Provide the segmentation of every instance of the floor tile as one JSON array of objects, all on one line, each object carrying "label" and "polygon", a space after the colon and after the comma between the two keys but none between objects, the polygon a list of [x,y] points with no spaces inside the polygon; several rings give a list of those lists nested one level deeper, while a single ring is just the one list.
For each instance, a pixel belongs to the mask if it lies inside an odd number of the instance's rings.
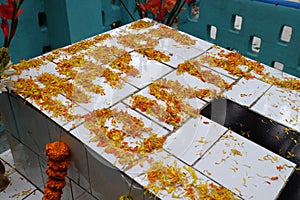
[{"label": "floor tile", "polygon": [[16,166],[15,165],[15,163],[10,149],[8,149],[8,150],[0,154],[0,158],[10,165],[12,167]]},{"label": "floor tile", "polygon": [[6,166],[6,172],[10,182],[9,186],[2,192],[0,194],[0,199],[11,200],[9,199],[17,200],[21,200],[35,190],[35,187],[23,177],[19,174],[13,169],[7,165]]},{"label": "floor tile", "polygon": [[38,190],[33,191],[29,196],[28,196],[23,200],[41,200],[43,197],[43,193]]},{"label": "floor tile", "polygon": [[243,198],[248,199],[275,199],[278,195],[296,166],[295,164],[283,158],[231,131],[228,131],[196,164],[195,168],[220,184],[228,188]]}]

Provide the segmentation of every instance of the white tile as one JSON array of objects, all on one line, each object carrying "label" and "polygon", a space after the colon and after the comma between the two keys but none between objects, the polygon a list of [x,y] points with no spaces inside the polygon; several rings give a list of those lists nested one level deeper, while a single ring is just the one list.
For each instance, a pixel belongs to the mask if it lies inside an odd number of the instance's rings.
[{"label": "white tile", "polygon": [[254,72],[256,71],[252,70],[251,73],[252,75],[259,79],[264,78],[266,78],[263,76],[266,74],[268,74],[268,77],[274,77],[280,79],[278,80],[283,80],[285,78],[296,78],[296,77],[282,71],[272,67],[262,64],[264,67],[263,73],[264,75],[261,75]]},{"label": "white tile", "polygon": [[[161,162],[163,166],[168,166],[169,168],[173,167],[174,169],[179,170],[185,174],[187,179],[187,184],[193,182],[192,186],[193,185],[197,185],[203,183],[213,184],[218,187],[220,185],[206,177],[195,170],[191,169],[194,173],[192,176],[189,170],[189,166],[185,164],[176,158],[163,151],[151,156],[151,165],[149,162],[145,162],[143,166],[137,166],[125,172],[128,175],[133,178],[136,182],[145,187],[147,187],[150,182],[147,177],[147,172],[151,166],[154,166],[156,162]],[[168,193],[167,189],[161,188],[161,186],[157,184],[157,186],[159,189],[157,193],[153,188],[149,188],[149,191],[153,192],[155,195],[161,199],[168,200],[182,199],[187,200],[191,198],[184,196],[185,192],[182,186],[177,187],[174,191]],[[176,186],[176,184],[181,185],[182,183],[174,181]],[[193,181],[193,175],[197,179]],[[175,197],[172,195],[177,195],[180,197]],[[195,194],[196,198],[201,199]],[[181,180],[186,177],[180,177]]]},{"label": "white tile", "polygon": [[91,111],[97,109],[105,108],[110,106],[125,98],[133,93],[137,90],[136,88],[126,83],[125,84],[123,88],[117,89],[119,88],[114,89],[103,81],[104,80],[101,80],[97,81],[97,84],[103,87],[105,92],[105,95],[97,94],[89,92],[85,92],[92,97],[91,98],[88,103],[79,103],[77,104],[89,111]]},{"label": "white tile", "polygon": [[[55,122],[67,130],[69,130],[82,122],[82,119],[80,118],[72,120],[68,120],[62,116],[56,117],[53,116],[54,112],[54,111],[41,110],[41,106],[36,103],[32,100],[31,99],[27,99],[28,102],[38,109],[42,111],[41,112],[50,118]],[[68,104],[68,110],[67,112],[74,115],[79,115],[81,116],[89,112],[88,111],[88,110],[83,109],[83,108],[66,98],[62,95],[58,95],[57,97],[53,98],[53,99],[61,101],[63,105],[67,106]]]},{"label": "white tile", "polygon": [[[149,87],[144,88],[144,89],[137,93],[137,95],[141,95],[151,100],[153,100],[157,101],[158,104],[164,106],[165,109],[167,105],[167,103],[166,102],[156,99],[156,97],[150,94],[149,93]],[[191,99],[183,99],[185,100],[184,102],[188,104],[192,107],[196,109],[200,109],[206,105],[207,103],[198,98],[193,98]],[[171,124],[166,123],[165,120],[166,119],[159,119],[147,113],[143,112],[145,115],[154,121],[165,127],[170,130],[174,130],[176,127]],[[183,112],[180,114],[177,115],[181,118],[181,121],[179,125],[185,121],[190,117],[187,113]],[[132,106],[132,98],[130,97],[126,99],[125,98],[124,103],[125,103],[131,106]],[[137,109],[140,113],[142,111],[138,109]]]},{"label": "white tile", "polygon": [[158,50],[164,51],[165,50],[173,54],[174,55],[182,57],[186,60],[186,59],[190,59],[200,55],[201,54],[206,50],[199,49],[195,47],[197,46],[191,46],[181,45],[177,43],[177,42],[170,38],[164,38],[159,40],[159,44],[156,47],[157,51]]},{"label": "white tile", "polygon": [[295,164],[283,158],[235,133],[229,130],[203,157],[201,160],[196,163],[195,168],[209,177],[238,194],[243,198],[248,199],[275,199],[278,195],[296,166]]},{"label": "white tile", "polygon": [[174,70],[173,69],[157,61],[153,60],[149,60],[144,56],[135,52],[134,51],[131,55],[132,60],[130,64],[134,66],[135,68],[139,70],[140,74],[136,77],[128,77],[128,82],[135,86],[139,88],[142,88],[149,84],[155,80],[161,77],[172,70]]},{"label": "white tile", "polygon": [[[97,44],[95,45],[97,46],[90,47],[84,54],[88,60],[89,59],[95,61],[99,64],[106,64],[113,61],[115,58],[112,56],[121,56],[119,55],[123,53],[121,52],[129,52],[133,50],[134,49],[130,48],[118,43],[117,36],[121,35],[118,33],[114,33],[110,35],[113,37],[109,39],[104,41],[103,43]],[[96,52],[96,55],[102,51],[104,55],[107,54],[106,59],[102,60],[98,58],[93,56]]]},{"label": "white tile", "polygon": [[177,68],[179,64],[180,64],[187,60],[183,55],[173,54],[171,50],[158,50],[164,53],[165,54],[170,56],[170,60],[168,61],[162,61],[162,62],[167,64],[168,65],[169,65],[174,68]]},{"label": "white tile", "polygon": [[0,158],[6,162],[11,166],[14,167],[15,165],[14,159],[12,155],[11,151],[10,149],[0,154]]},{"label": "white tile", "polygon": [[165,149],[189,165],[191,165],[205,153],[219,138],[228,129],[204,117],[198,118],[189,120],[181,127],[174,133],[169,136],[166,142],[164,149]]},{"label": "white tile", "polygon": [[258,79],[264,82],[280,87],[282,87],[283,84],[283,88],[287,87],[294,88],[290,90],[294,90],[299,92],[299,88],[300,78],[289,74],[282,71],[266,65],[262,65],[264,66],[264,69],[261,75],[254,72],[254,70],[250,71],[252,72],[250,73]]},{"label": "white tile", "polygon": [[[169,80],[175,80],[179,81],[180,84],[186,87],[190,87],[196,89],[194,90],[208,89],[215,92],[217,94],[216,95],[221,93],[225,89],[220,87],[219,82],[211,83],[205,80],[205,76],[201,79],[195,76],[193,76],[186,72],[178,75],[176,71],[173,72],[164,77],[165,78]],[[221,74],[219,74],[209,69],[200,66],[196,66],[194,67],[199,67],[200,70],[208,71],[214,75],[218,75],[221,81],[221,79],[230,85],[234,83],[234,80],[225,76]],[[210,101],[216,97],[204,97],[203,99],[206,101]]]},{"label": "white tile", "polygon": [[300,103],[300,92],[287,90],[288,89],[279,88],[273,85],[267,92],[266,94],[261,97],[261,98],[251,109],[256,112],[282,124],[299,132],[300,130],[300,117],[299,113]]},{"label": "white tile", "polygon": [[272,86],[268,84],[253,78],[251,79],[241,78],[237,83],[233,85],[232,89],[227,91],[224,93],[225,97],[241,105],[247,106],[248,107],[250,106]]},{"label": "white tile", "polygon": [[[230,72],[220,67],[215,64],[210,64],[204,61],[202,61],[203,57],[209,56],[213,57],[217,59],[222,59],[226,60],[226,58],[224,58],[218,55],[218,54],[222,52],[222,53],[227,54],[231,52],[231,51],[225,49],[220,47],[214,46],[212,46],[214,47],[203,54],[199,57],[198,56],[197,60],[201,61],[201,64],[214,70],[220,73],[228,76],[234,79],[238,79],[239,77],[230,73]],[[242,65],[238,65],[238,68],[245,72],[249,71],[247,67]]]},{"label": "white tile", "polygon": [[127,24],[120,27],[119,28],[119,29],[128,33],[135,33],[133,34],[140,33],[144,33],[148,31],[150,29],[157,28],[159,27],[159,23],[154,20],[153,20],[149,18],[145,18],[141,19],[134,22],[141,21],[150,22],[151,24],[151,26],[146,28],[138,29],[133,29],[129,27],[134,23]]},{"label": "white tile", "polygon": [[[121,153],[118,157],[112,153],[107,153],[108,148],[109,150],[109,145],[103,147],[99,146],[97,141],[92,141],[92,137],[95,135],[91,135],[89,130],[83,125],[82,125],[71,131],[71,133],[85,144],[90,149],[97,154],[102,156],[102,158],[107,160],[111,165],[114,165],[120,169],[128,168],[128,162],[123,165],[119,161],[123,159],[127,160],[125,156],[131,155],[133,159],[139,159],[136,161],[143,160],[145,156],[136,153],[132,154],[121,149],[117,148]],[[152,129],[150,133],[142,132],[140,136],[133,136],[129,135],[123,140],[128,142],[129,146],[134,147],[141,143],[143,139],[149,137],[149,134],[152,133],[157,134],[158,137],[164,136],[168,134],[168,131],[137,112],[131,109],[120,103],[113,107],[112,109],[117,108],[118,111],[124,111],[142,121],[144,125],[144,128],[150,128]],[[116,126],[111,126],[111,118],[106,122],[106,126],[110,129],[114,128],[117,129],[122,129],[123,124],[119,124]],[[134,164],[136,160],[132,160],[130,164]]]}]

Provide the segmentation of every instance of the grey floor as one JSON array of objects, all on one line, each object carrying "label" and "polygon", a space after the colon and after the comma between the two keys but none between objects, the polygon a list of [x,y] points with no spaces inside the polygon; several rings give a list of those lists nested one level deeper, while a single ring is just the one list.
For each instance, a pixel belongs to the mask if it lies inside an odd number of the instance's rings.
[{"label": "grey floor", "polygon": [[[4,191],[0,192],[0,199],[3,200],[41,200],[44,194],[40,191],[33,185],[24,177],[16,171],[15,166],[14,160],[12,155],[10,149],[5,151],[0,154],[0,159],[5,166],[5,173],[11,183],[8,186]],[[3,137],[1,132],[1,138]],[[1,149],[3,149],[2,147],[1,145]]]},{"label": "grey floor", "polygon": [[8,142],[5,131],[1,131],[3,132],[0,132],[0,154],[8,150],[9,149],[10,149],[9,143]]}]

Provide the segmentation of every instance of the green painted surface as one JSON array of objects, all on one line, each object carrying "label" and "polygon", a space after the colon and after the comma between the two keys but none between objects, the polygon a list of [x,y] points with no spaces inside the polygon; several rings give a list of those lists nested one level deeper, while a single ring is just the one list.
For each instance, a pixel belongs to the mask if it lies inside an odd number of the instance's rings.
[{"label": "green painted surface", "polygon": [[[203,0],[199,2],[200,10],[199,20],[191,19],[187,14],[185,17],[186,23],[180,25],[179,29],[198,37],[226,48],[232,48],[238,51],[242,54],[253,59],[272,66],[274,61],[284,64],[284,71],[297,76],[300,77],[300,10],[294,8],[275,5],[256,1],[242,0],[232,0],[228,1],[220,0]],[[290,41],[286,42],[281,40],[281,33],[284,26],[292,27],[292,35]],[[251,38],[255,36],[261,39],[260,51],[258,53],[252,50],[252,42]],[[242,23],[241,30],[236,30],[234,27],[234,20],[236,15],[241,16],[242,18]],[[217,29],[216,39],[210,38],[210,26],[215,26]]]},{"label": "green painted surface", "polygon": [[[180,19],[178,28],[183,31],[226,48],[234,49],[240,52],[241,54],[268,65],[272,66],[275,61],[284,64],[284,71],[300,77],[300,9],[258,1],[246,0],[197,0],[196,2],[200,7],[199,19],[192,18],[191,7],[187,7],[185,11],[180,14]],[[111,29],[111,25],[115,23],[119,26],[128,23],[132,21],[119,1],[113,1],[91,0],[83,3],[79,0],[53,0],[49,1],[41,0],[35,1],[25,1],[23,5],[24,11],[20,16],[17,32],[12,42],[10,50],[13,62],[17,62],[21,59],[27,59],[40,55],[45,51],[45,47],[53,49],[65,46]],[[290,41],[286,42],[281,40],[281,33],[284,26],[292,28],[292,35]],[[252,37],[257,37],[261,39],[261,45],[258,53],[252,50]],[[242,25],[240,30],[234,29],[234,20],[236,15],[242,17]],[[135,5],[135,1],[129,0],[123,0],[130,10],[134,11]],[[216,39],[210,38],[210,27],[213,26],[217,28]],[[45,23],[40,25],[38,14],[43,13],[45,17]],[[138,19],[137,12],[133,14]],[[4,39],[0,34],[0,41]],[[0,0],[1,4],[5,0]]]}]

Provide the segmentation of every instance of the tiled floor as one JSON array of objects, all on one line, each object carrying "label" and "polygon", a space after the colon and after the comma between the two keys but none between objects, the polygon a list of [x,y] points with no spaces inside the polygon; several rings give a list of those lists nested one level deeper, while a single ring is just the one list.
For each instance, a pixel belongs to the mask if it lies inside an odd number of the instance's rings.
[{"label": "tiled floor", "polygon": [[[0,158],[3,163],[5,164],[6,174],[8,177],[10,181],[9,185],[4,191],[0,192],[0,199],[7,200],[41,200],[43,196],[43,194],[41,191],[37,190],[35,186],[34,186],[29,182],[21,175],[14,169],[14,162],[10,149],[8,149],[8,150],[0,154]],[[1,146],[2,148],[2,144],[1,142]]]}]

